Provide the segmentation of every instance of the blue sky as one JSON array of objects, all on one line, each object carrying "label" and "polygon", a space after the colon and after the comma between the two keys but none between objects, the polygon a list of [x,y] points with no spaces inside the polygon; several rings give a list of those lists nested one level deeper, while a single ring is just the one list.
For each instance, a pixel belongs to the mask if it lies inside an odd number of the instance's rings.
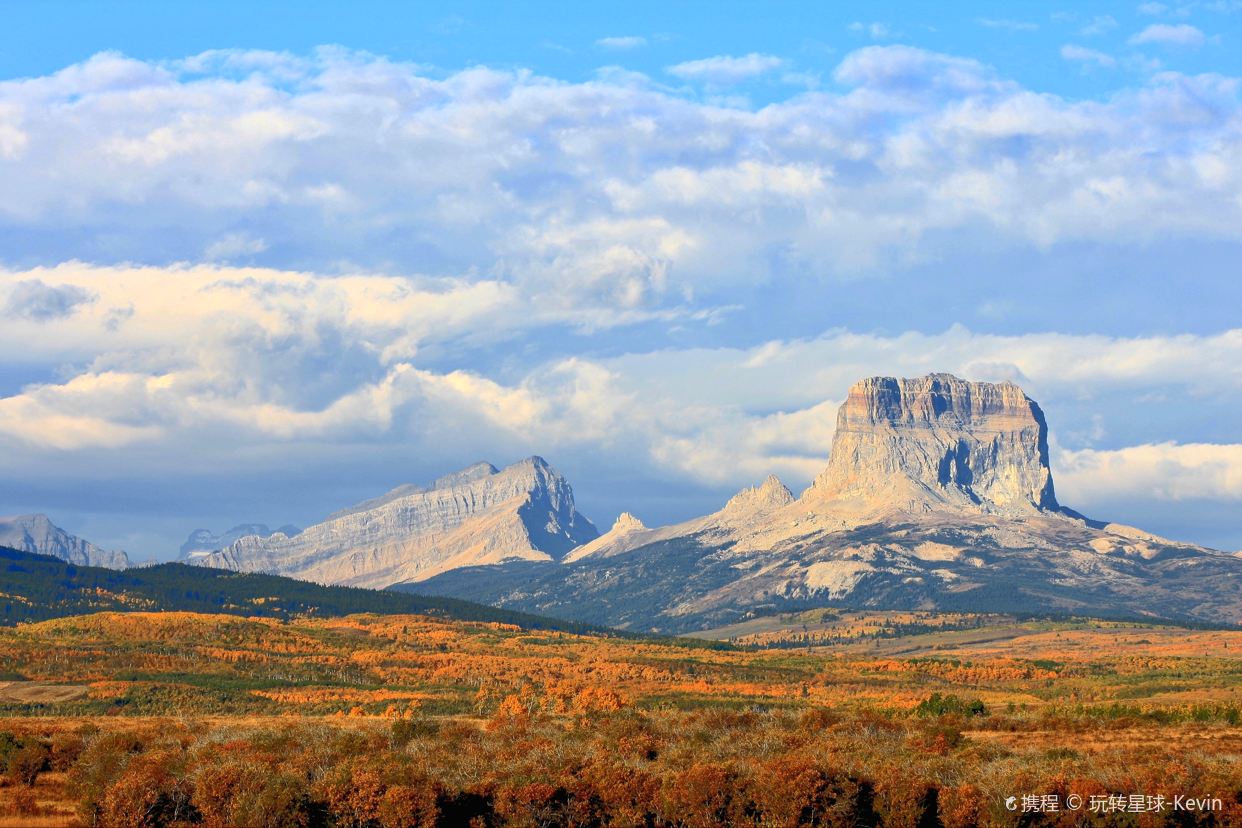
[{"label": "blue sky", "polygon": [[[771,1],[760,8],[748,2],[609,2],[576,4],[557,2],[329,2],[278,0],[261,4],[231,0],[212,2],[8,0],[0,43],[0,76],[17,77],[49,73],[108,49],[144,60],[173,60],[219,47],[304,52],[332,43],[446,71],[476,65],[525,70],[569,81],[585,81],[610,64],[660,77],[669,66],[715,56],[757,53],[781,58],[794,72],[826,82],[843,55],[869,42],[910,43],[931,50],[977,58],[1026,86],[1073,97],[1103,97],[1117,90],[1118,73],[1139,73],[1151,60],[1183,72],[1218,72],[1235,76],[1242,72],[1242,53],[1229,38],[1238,31],[1236,0],[1156,3],[1082,2],[1064,4],[1017,2],[933,4],[891,0],[864,3]],[[1204,35],[1202,44],[1156,39],[1140,44],[1130,42],[1150,26],[1194,26]],[[789,81],[767,78],[746,87],[754,103],[787,98]],[[1100,53],[1117,61],[1111,73],[1094,58],[1063,59],[1066,45]]]},{"label": "blue sky", "polygon": [[713,510],[733,491],[776,471],[797,490],[826,463],[836,405],[859,376],[948,370],[977,379],[1015,379],[1045,406],[1053,432],[1053,464],[1061,499],[1085,512],[1223,548],[1242,549],[1242,322],[1242,106],[1242,3],[952,4],[769,4],[760,18],[747,4],[450,4],[34,3],[6,4],[0,60],[0,513],[39,511],[98,543],[165,558],[192,529],[251,521],[304,523],[403,482],[420,482],[483,458],[501,464],[538,452],[569,474],[585,513],[605,527],[624,508],[653,525]]}]

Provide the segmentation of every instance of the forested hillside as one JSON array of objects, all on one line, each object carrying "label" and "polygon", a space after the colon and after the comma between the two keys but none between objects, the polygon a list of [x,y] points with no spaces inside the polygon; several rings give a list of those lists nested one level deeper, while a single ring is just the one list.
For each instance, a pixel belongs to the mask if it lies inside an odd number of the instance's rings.
[{"label": "forested hillside", "polygon": [[458,599],[343,587],[329,587],[284,577],[240,573],[172,563],[122,571],[69,564],[57,558],[0,547],[0,625],[11,625],[25,621],[37,621],[99,611],[181,611],[230,614],[254,617],[334,617],[359,613],[398,614],[430,614],[465,621],[485,621],[519,625],[528,629],[547,629],[577,632],[600,631],[598,627],[494,608]]}]

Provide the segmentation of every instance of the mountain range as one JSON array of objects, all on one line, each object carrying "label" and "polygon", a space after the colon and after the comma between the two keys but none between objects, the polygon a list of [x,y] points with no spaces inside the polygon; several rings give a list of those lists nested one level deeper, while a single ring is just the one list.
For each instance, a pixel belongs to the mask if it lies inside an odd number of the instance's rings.
[{"label": "mountain range", "polygon": [[131,565],[126,552],[118,550],[105,550],[58,527],[45,514],[28,514],[6,517],[0,516],[0,546],[31,553],[53,556],[72,564],[124,569]]},{"label": "mountain range", "polygon": [[651,529],[625,514],[607,533],[555,563],[508,562],[487,571],[476,568],[451,570],[419,583],[396,587],[633,629],[681,632],[723,625],[749,617],[814,606],[1070,613],[1242,623],[1242,561],[1236,556],[1162,538],[1132,527],[1091,520],[1058,503],[1049,463],[1048,428],[1041,408],[1014,383],[971,383],[943,373],[913,379],[871,378],[855,383],[838,412],[835,438],[826,468],[798,498],[774,477],[734,497],[719,512],[679,524]]},{"label": "mountain range", "polygon": [[[281,575],[323,583],[451,596],[524,611],[643,632],[678,633],[726,624],[754,616],[817,606],[1070,613],[1221,623],[1242,623],[1242,558],[1086,517],[1059,504],[1049,463],[1048,428],[1042,409],[1014,383],[969,382],[944,373],[909,379],[873,377],[855,383],[839,410],[828,464],[809,488],[797,496],[774,476],[738,493],[714,513],[671,526],[649,527],[625,512],[603,536],[577,509],[569,482],[540,457],[531,457],[503,469],[481,462],[422,486],[410,484],[333,514],[306,529],[245,524],[219,536],[199,529],[182,548],[183,559],[201,566]],[[32,540],[17,548],[45,552]]]}]

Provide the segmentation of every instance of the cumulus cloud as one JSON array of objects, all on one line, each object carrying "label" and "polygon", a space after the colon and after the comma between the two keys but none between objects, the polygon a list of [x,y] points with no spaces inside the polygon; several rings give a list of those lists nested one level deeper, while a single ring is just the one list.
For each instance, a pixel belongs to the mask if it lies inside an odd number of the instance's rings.
[{"label": "cumulus cloud", "polygon": [[1190,24],[1152,24],[1130,38],[1130,43],[1135,45],[1150,44],[1167,45],[1194,48],[1201,46],[1207,38],[1201,30]]},{"label": "cumulus cloud", "polygon": [[[209,473],[225,461],[236,475],[282,476],[336,457],[383,467],[404,457],[419,457],[427,477],[481,456],[502,459],[538,451],[554,458],[588,457],[594,465],[677,482],[689,492],[737,489],[775,471],[796,487],[806,485],[827,462],[838,403],[854,380],[874,374],[913,376],[939,369],[982,380],[1014,379],[1044,405],[1053,428],[1054,466],[1068,503],[1084,507],[1121,493],[1156,499],[1236,497],[1240,464],[1236,449],[1168,444],[1175,431],[1149,444],[1098,445],[1132,417],[1137,399],[1147,408],[1143,421],[1158,433],[1167,413],[1215,399],[1231,406],[1242,394],[1242,329],[1211,336],[1116,337],[1057,334],[988,335],[957,326],[936,334],[875,335],[836,330],[807,339],[777,339],[749,347],[655,348],[608,356],[556,356],[490,371],[425,357],[486,333],[502,339],[564,322],[564,308],[541,308],[503,283],[388,276],[380,274],[336,275],[225,266],[109,267],[71,264],[3,274],[13,284],[37,282],[91,293],[96,299],[68,316],[16,319],[0,328],[0,350],[49,365],[72,366],[63,377],[32,382],[0,399],[0,441],[13,475],[45,474],[64,458],[75,479],[113,473],[116,458],[124,457],[126,473],[158,480],[170,474]],[[592,478],[586,473],[576,483],[591,498]],[[398,482],[422,477],[403,467]]]},{"label": "cumulus cloud", "polygon": [[[1242,330],[1211,336],[1128,338],[1055,334],[989,335],[954,327],[940,334],[910,333],[889,337],[835,331],[810,339],[774,340],[751,348],[663,349],[604,358],[554,356],[505,379],[476,369],[431,367],[422,356],[490,336],[500,342],[550,326],[579,323],[574,308],[541,305],[502,282],[402,277],[378,274],[332,275],[227,266],[109,267],[71,264],[3,274],[5,281],[25,291],[31,284],[93,299],[68,313],[17,316],[0,329],[0,346],[29,362],[76,367],[63,380],[35,382],[0,400],[0,439],[30,452],[152,443],[179,447],[166,455],[182,463],[199,451],[201,433],[228,433],[237,445],[309,440],[401,442],[451,427],[463,441],[491,431],[547,448],[615,445],[627,458],[701,482],[721,485],[744,482],[766,468],[809,479],[827,456],[836,401],[856,378],[877,373],[911,375],[946,369],[974,379],[1018,379],[1038,398],[1080,420],[1100,412],[1071,405],[1085,386],[1106,397],[1175,386],[1177,397],[1241,392]],[[799,193],[809,184],[793,175],[787,184]]]},{"label": "cumulus cloud", "polygon": [[[1242,210],[1236,198],[1239,104],[1230,79],[1163,73],[1104,102],[1071,101],[1023,88],[976,61],[904,46],[872,46],[848,54],[832,74],[837,90],[803,92],[755,111],[717,106],[618,73],[576,84],[478,67],[437,78],[420,67],[334,49],[306,55],[224,51],[158,65],[106,54],[50,75],[0,83],[0,122],[16,136],[0,154],[0,222],[8,262],[54,264],[67,258],[165,263],[206,258],[304,270],[413,272],[536,281],[556,301],[655,309],[741,281],[810,272],[824,278],[881,271],[936,257],[944,234],[957,233],[992,244],[1125,243],[1157,237],[1239,238]],[[723,85],[787,67],[771,55],[695,60],[674,68],[686,78]],[[795,194],[788,189],[791,174],[814,185]],[[1068,46],[1066,59],[1106,59]]]},{"label": "cumulus cloud", "polygon": [[785,61],[778,57],[753,52],[743,56],[717,56],[684,62],[670,66],[665,70],[670,74],[688,80],[698,81],[720,86],[733,85],[779,69],[785,65]]},{"label": "cumulus cloud", "polygon": [[[850,319],[840,298],[861,283],[901,290],[893,274],[918,273],[951,251],[1010,251],[1010,262],[1061,249],[1146,251],[1160,242],[1242,244],[1242,124],[1235,78],[1162,72],[1101,100],[1074,101],[1026,88],[978,61],[902,46],[872,46],[845,55],[828,86],[754,108],[728,105],[618,72],[578,84],[480,67],[447,74],[335,48],[304,55],[226,50],[158,64],[107,54],[42,77],[0,82],[0,220],[5,269],[0,271],[0,448],[13,481],[114,478],[119,467],[153,491],[169,475],[221,469],[292,480],[305,498],[349,468],[397,482],[427,478],[484,455],[499,460],[537,452],[701,492],[750,484],[772,470],[805,484],[827,459],[836,402],[859,376],[950,370],[978,379],[1016,378],[1047,407],[1060,450],[1109,452],[1145,445],[1235,443],[1228,412],[1242,401],[1242,336],[1236,331],[1165,336],[899,331],[951,323],[957,311],[876,321],[888,335],[817,329]],[[1005,269],[941,291],[996,327],[1032,306],[1061,309],[1038,276],[1027,295],[997,296],[991,288],[1012,274]],[[674,76],[718,86],[792,68],[758,53]],[[1215,432],[1185,414],[1185,400],[1214,415]],[[1129,413],[1140,398],[1151,413],[1139,423]],[[1027,328],[1054,328],[1065,316],[1047,316]],[[755,346],[719,347],[738,335]]]},{"label": "cumulus cloud", "polygon": [[72,285],[49,285],[38,279],[17,280],[8,287],[4,313],[13,317],[40,322],[70,316],[78,306],[92,302],[96,298],[94,293],[89,290]]},{"label": "cumulus cloud", "polygon": [[1201,499],[1242,503],[1242,444],[1184,444],[1165,442],[1127,447],[1115,450],[1096,450],[1062,451],[1058,458],[1058,487],[1092,499],[1116,499],[1129,498],[1180,501]]}]

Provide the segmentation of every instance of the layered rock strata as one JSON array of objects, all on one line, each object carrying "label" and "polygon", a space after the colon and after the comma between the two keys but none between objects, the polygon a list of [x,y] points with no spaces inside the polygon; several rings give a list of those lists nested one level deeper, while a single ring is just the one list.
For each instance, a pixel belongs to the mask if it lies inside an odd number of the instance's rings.
[{"label": "layered rock strata", "polygon": [[380,497],[339,512],[291,537],[281,534],[242,537],[224,549],[199,558],[196,563],[214,567],[291,576],[323,583],[381,588],[398,582],[418,581],[457,567],[495,564],[511,560],[546,561],[560,560],[573,548],[597,538],[598,532],[576,509],[570,484],[540,457],[532,457],[499,471],[488,463],[477,464],[426,486],[403,486]]}]

